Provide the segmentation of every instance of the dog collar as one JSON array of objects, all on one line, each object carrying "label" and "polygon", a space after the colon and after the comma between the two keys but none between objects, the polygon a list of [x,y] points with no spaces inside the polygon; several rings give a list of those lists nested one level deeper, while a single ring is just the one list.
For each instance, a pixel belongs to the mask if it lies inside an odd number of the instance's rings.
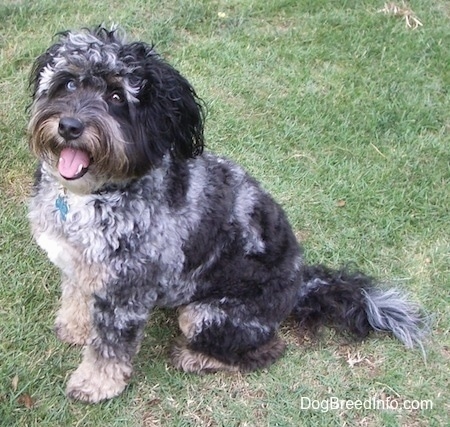
[{"label": "dog collar", "polygon": [[69,207],[66,192],[63,188],[63,192],[59,194],[55,202],[55,206],[58,211],[59,211],[61,220],[66,222],[68,211],[69,213]]}]

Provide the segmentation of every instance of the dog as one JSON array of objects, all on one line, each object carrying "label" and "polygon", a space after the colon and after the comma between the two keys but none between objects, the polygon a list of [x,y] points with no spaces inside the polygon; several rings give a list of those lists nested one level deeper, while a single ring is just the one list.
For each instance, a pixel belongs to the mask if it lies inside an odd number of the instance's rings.
[{"label": "dog", "polygon": [[127,42],[119,30],[99,28],[60,32],[56,41],[35,61],[30,78],[32,97],[29,126],[29,147],[39,161],[29,208],[29,219],[35,240],[62,273],[62,298],[55,324],[56,336],[64,342],[84,346],[83,359],[68,381],[67,396],[91,404],[119,395],[128,384],[132,373],[132,362],[139,349],[145,326],[154,307],[178,307],[180,337],[174,345],[171,358],[174,367],[186,372],[249,371],[269,366],[283,354],[285,345],[276,332],[288,316],[293,315],[300,326],[315,329],[326,324],[345,331],[362,340],[373,330],[391,332],[408,347],[423,346],[424,319],[420,308],[395,289],[382,290],[369,276],[347,269],[336,270],[305,264],[302,250],[282,209],[259,183],[234,162],[204,151],[204,105],[187,79],[159,56],[152,45],[141,42]]}]

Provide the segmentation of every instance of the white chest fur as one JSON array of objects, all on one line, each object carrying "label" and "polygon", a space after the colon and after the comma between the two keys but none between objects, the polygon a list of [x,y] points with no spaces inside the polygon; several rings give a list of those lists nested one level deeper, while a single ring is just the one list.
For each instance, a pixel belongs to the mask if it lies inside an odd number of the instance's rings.
[{"label": "white chest fur", "polygon": [[57,237],[50,232],[46,231],[39,235],[36,240],[38,244],[46,253],[51,262],[61,269],[67,276],[75,276],[77,261],[73,248],[67,243],[59,237]]}]

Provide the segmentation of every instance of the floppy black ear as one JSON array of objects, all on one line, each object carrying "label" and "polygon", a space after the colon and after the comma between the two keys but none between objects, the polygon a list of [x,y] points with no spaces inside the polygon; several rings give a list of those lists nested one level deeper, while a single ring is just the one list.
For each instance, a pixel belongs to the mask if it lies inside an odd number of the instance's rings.
[{"label": "floppy black ear", "polygon": [[145,133],[141,138],[148,139],[147,143],[152,146],[147,148],[155,155],[155,150],[161,155],[169,151],[175,156],[184,159],[198,155],[203,151],[204,143],[203,129],[204,113],[201,101],[190,83],[176,70],[157,55],[152,47],[144,43],[134,43],[125,46],[122,54],[128,62],[135,62],[135,67],[130,80],[137,78],[141,81],[140,90],[137,96],[139,104],[136,108],[135,119]]}]

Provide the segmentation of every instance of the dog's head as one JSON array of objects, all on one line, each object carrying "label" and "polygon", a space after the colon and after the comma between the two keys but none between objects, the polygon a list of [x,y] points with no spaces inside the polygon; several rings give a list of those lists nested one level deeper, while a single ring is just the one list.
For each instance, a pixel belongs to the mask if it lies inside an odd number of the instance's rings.
[{"label": "dog's head", "polygon": [[141,42],[125,43],[117,32],[98,27],[94,30],[61,33],[57,42],[35,61],[30,82],[33,88],[33,100],[29,126],[30,148],[36,154],[63,185],[76,192],[89,192],[97,190],[107,183],[119,183],[142,176],[152,168],[157,167],[165,156],[172,156],[183,159],[193,157],[203,150],[203,114],[201,105],[192,86],[179,72],[162,60],[150,45]]}]

